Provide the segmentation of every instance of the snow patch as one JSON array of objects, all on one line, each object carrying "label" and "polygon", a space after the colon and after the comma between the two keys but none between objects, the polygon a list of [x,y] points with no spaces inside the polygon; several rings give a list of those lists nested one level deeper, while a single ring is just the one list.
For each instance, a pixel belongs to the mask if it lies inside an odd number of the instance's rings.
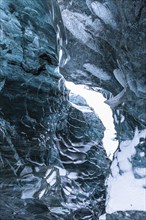
[{"label": "snow patch", "polygon": [[106,100],[101,93],[89,90],[83,85],[75,85],[74,83],[66,81],[66,83],[65,83],[68,89],[71,90],[72,93],[82,96],[86,101],[89,106],[94,109],[95,112],[98,116],[102,122],[105,127],[104,137],[102,141],[103,141],[103,145],[106,151],[107,155],[111,160],[113,156],[113,155],[117,148],[118,144],[118,143],[115,139],[116,132],[115,129],[113,120],[112,111],[110,107],[106,104],[105,105],[105,100]]},{"label": "snow patch", "polygon": [[106,214],[105,214],[101,216],[100,215],[99,220],[106,220]]},{"label": "snow patch", "polygon": [[121,142],[120,147],[120,151],[119,151],[115,154],[115,158],[113,162],[111,167],[112,175],[110,175],[107,181],[107,185],[108,187],[107,191],[108,195],[107,197],[106,212],[108,213],[112,213],[118,211],[132,210],[136,210],[145,211],[145,207],[146,201],[145,197],[146,191],[146,183],[145,178],[146,170],[142,168],[137,168],[137,172],[141,175],[141,178],[137,179],[134,176],[132,168],[132,156],[135,155],[136,151],[136,147],[139,143],[140,138],[145,138],[146,136],[146,129],[139,132],[137,128],[134,136],[135,137],[131,140]]}]

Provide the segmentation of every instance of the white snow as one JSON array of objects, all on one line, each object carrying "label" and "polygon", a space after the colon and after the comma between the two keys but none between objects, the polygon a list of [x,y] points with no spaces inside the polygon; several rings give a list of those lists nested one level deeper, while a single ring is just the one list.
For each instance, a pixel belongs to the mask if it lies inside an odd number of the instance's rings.
[{"label": "white snow", "polygon": [[101,93],[89,90],[83,85],[75,85],[74,83],[66,81],[66,85],[69,90],[71,90],[72,93],[77,94],[81,96],[85,99],[89,106],[93,108],[95,112],[98,116],[102,122],[106,129],[105,129],[103,141],[103,145],[106,151],[108,157],[112,159],[113,155],[113,154],[116,150],[118,145],[118,143],[115,139],[115,135],[116,133],[113,121],[112,112],[109,106],[103,102],[106,100]]},{"label": "white snow", "polygon": [[73,179],[71,180],[76,180],[78,178],[78,174],[75,172],[71,172],[68,174],[68,178]]},{"label": "white snow", "polygon": [[[81,96],[85,99],[89,106],[93,108],[101,120],[106,129],[104,135],[103,144],[108,156],[112,159],[114,153],[114,159],[112,163],[111,168],[112,175],[110,175],[107,181],[107,194],[106,209],[106,213],[112,213],[117,211],[134,210],[144,210],[145,212],[146,206],[146,201],[145,197],[146,193],[146,179],[145,181],[146,173],[146,168],[137,168],[133,171],[132,165],[131,163],[132,157],[136,152],[136,147],[139,143],[140,138],[145,138],[146,134],[146,130],[140,131],[139,132],[137,128],[133,139],[131,140],[122,141],[119,146],[120,150],[115,153],[118,145],[118,142],[114,140],[115,136],[115,130],[113,121],[112,112],[109,106],[105,103],[105,99],[102,94],[97,92],[88,90],[84,85],[76,85],[71,82],[66,82],[67,88],[73,93],[77,94]],[[137,174],[142,178],[136,179],[133,172]],[[105,215],[100,216],[100,220],[104,220],[106,219]],[[142,157],[145,155],[141,152],[140,156]],[[124,121],[124,117],[120,120]]]},{"label": "white snow", "polygon": [[[140,176],[141,174],[141,178],[137,179],[134,176],[131,163],[132,157],[136,152],[136,147],[138,144],[141,137],[145,138],[146,136],[146,130],[144,130],[140,132],[136,129],[134,137],[132,140],[125,141],[120,143],[120,150],[122,151],[118,151],[115,155],[115,158],[113,162],[111,167],[112,175],[110,175],[107,181],[108,188],[107,191],[108,195],[107,197],[106,212],[108,213],[112,213],[117,211],[134,210],[141,210],[145,211],[146,207],[146,197],[145,199],[146,191],[146,182],[145,178],[146,174],[146,169],[142,168],[138,168],[134,171],[137,171]],[[122,173],[120,175],[119,170],[119,168]]]},{"label": "white snow", "polygon": [[106,214],[105,214],[101,216],[100,215],[99,220],[106,220]]},{"label": "white snow", "polygon": [[142,152],[140,154],[141,157],[144,157],[146,155],[144,154],[146,153]]},{"label": "white snow", "polygon": [[59,171],[59,175],[62,176],[66,176],[67,173],[65,169],[57,166],[55,166]]}]

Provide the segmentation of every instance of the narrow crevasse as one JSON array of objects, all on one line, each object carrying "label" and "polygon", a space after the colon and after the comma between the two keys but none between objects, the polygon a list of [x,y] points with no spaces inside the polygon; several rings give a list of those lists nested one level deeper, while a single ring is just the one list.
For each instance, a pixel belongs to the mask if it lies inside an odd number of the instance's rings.
[{"label": "narrow crevasse", "polygon": [[[113,155],[115,152],[118,146],[118,142],[116,139],[116,131],[114,125],[113,117],[111,108],[105,103],[106,99],[103,95],[103,94],[107,92],[100,88],[95,88],[91,90],[87,86],[81,85],[75,85],[74,83],[68,82],[66,80],[66,85],[67,87],[70,91],[72,95],[70,95],[72,98],[73,94],[74,94],[78,95],[84,98],[91,109],[95,112],[102,122],[105,128],[104,132],[104,136],[102,140],[103,144],[103,146],[106,151],[107,156],[112,160],[113,159]],[[78,99],[77,95],[76,98],[77,99]]]},{"label": "narrow crevasse", "polygon": [[[146,13],[145,9],[146,5],[145,1],[99,0],[101,1],[88,0],[60,1],[59,2],[62,13],[62,17],[66,28],[68,39],[68,43],[67,48],[70,54],[71,58],[62,71],[66,79],[77,84],[83,84],[92,90],[97,87],[108,91],[103,95],[108,99],[104,102],[112,108],[114,124],[116,131],[116,137],[118,141],[118,147],[115,153],[111,164],[109,176],[106,181],[107,190],[106,199],[106,214],[102,215],[99,219],[118,220],[122,219],[127,220],[140,220],[145,218],[146,214],[146,198],[145,200],[146,188],[145,182],[146,174],[146,140],[146,131],[145,127],[146,117],[146,80],[145,73],[146,67],[145,63],[146,43],[146,22],[145,24]],[[90,103],[94,101],[90,95]],[[107,114],[104,115],[106,120]]]}]

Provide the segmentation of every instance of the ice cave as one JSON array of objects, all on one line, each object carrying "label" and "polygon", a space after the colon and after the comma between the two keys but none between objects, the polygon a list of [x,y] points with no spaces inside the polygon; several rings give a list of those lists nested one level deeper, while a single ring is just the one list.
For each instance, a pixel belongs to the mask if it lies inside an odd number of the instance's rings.
[{"label": "ice cave", "polygon": [[0,220],[142,220],[146,219],[146,0],[0,0]]}]

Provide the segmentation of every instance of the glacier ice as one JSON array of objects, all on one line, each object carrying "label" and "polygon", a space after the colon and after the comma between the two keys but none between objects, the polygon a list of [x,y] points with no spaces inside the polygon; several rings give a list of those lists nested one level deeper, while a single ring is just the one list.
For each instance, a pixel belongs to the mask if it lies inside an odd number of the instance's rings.
[{"label": "glacier ice", "polygon": [[110,1],[80,0],[71,1],[67,0],[26,1],[16,0],[0,0],[0,7],[0,152],[0,219],[5,220],[11,219],[66,220],[95,220],[99,219],[116,220],[138,220],[145,219],[146,214],[144,204],[146,158],[145,160],[145,120],[146,116],[145,107],[145,17],[145,1],[119,0]]}]

